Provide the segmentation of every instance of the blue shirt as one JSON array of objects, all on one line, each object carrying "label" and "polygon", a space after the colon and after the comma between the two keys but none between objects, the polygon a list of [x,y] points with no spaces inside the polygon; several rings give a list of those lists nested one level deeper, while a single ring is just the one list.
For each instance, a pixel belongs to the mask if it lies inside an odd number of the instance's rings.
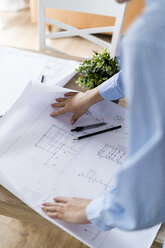
[{"label": "blue shirt", "polygon": [[108,100],[114,100],[126,96],[128,101],[128,126],[129,130],[128,149],[128,159],[124,167],[117,175],[117,184],[115,188],[104,195],[91,201],[87,208],[87,214],[88,218],[94,225],[103,230],[107,230],[115,227],[126,230],[134,230],[147,228],[165,221],[165,16],[165,0],[148,0],[145,10],[130,29],[121,44],[121,64],[122,72],[107,81],[100,86],[100,93],[102,97]]}]

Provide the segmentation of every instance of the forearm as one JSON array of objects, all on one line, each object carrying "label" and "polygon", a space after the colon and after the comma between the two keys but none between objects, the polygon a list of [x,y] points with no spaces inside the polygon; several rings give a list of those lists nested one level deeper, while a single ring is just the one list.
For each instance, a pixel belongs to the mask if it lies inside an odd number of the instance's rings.
[{"label": "forearm", "polygon": [[86,97],[88,104],[88,106],[91,106],[95,104],[100,101],[104,100],[116,100],[124,97],[124,89],[122,81],[122,73],[120,70],[120,72],[116,74],[112,77],[106,81],[96,88],[95,88],[92,90],[88,90],[86,93]]},{"label": "forearm", "polygon": [[86,94],[85,98],[86,96],[86,101],[89,107],[105,99],[102,97],[100,93],[99,86],[93,89],[94,90],[89,90],[84,94]]},{"label": "forearm", "polygon": [[103,83],[101,84],[99,89],[100,91],[100,95],[106,100],[117,100],[123,98],[125,94],[124,91],[124,89],[122,75],[123,74],[121,70],[120,72],[116,74],[112,77]]}]

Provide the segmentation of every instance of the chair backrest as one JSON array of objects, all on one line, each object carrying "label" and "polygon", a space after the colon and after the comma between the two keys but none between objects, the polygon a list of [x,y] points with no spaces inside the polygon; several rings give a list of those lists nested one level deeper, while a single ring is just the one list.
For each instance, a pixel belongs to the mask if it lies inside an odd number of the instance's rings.
[{"label": "chair backrest", "polygon": [[[119,4],[114,0],[82,0],[84,1],[76,0],[39,0],[39,32],[40,50],[45,50],[51,48],[47,46],[45,40],[53,38],[65,37],[78,35],[84,38],[100,45],[106,48],[110,51],[112,58],[116,55],[121,33],[122,26],[126,7],[126,4]],[[86,29],[78,31],[78,29],[70,26],[59,21],[49,18],[45,16],[45,8],[52,8],[64,10],[78,11],[78,12],[95,14],[100,15],[115,17],[115,22],[114,26],[103,27],[99,28],[94,28]],[[53,33],[55,34],[45,34],[45,23],[49,23],[53,25],[56,25],[70,32],[66,31],[58,32],[62,34]],[[97,33],[112,32],[112,38],[111,43],[106,42],[100,40],[100,39],[88,34]]]}]

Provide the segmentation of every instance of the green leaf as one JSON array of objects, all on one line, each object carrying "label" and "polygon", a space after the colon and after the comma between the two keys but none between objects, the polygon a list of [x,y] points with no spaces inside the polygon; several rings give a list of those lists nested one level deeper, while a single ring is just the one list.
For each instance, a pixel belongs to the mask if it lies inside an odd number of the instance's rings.
[{"label": "green leaf", "polygon": [[102,48],[103,52],[101,53],[96,52],[98,51],[94,51],[93,50],[94,54],[91,59],[86,59],[80,64],[79,68],[74,69],[78,72],[79,72],[80,76],[76,82],[79,86],[83,87],[87,87],[90,89],[92,89],[103,83],[105,81],[111,77],[119,71],[119,58],[115,57],[111,59],[110,54],[106,49]]}]

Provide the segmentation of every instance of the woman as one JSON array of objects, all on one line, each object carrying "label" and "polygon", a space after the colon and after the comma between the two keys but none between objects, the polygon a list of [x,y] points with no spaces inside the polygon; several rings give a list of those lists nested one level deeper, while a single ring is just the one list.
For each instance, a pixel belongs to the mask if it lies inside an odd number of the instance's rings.
[{"label": "woman", "polygon": [[[89,107],[103,99],[114,100],[121,98],[125,95],[128,101],[128,117],[129,139],[128,144],[129,148],[128,159],[123,169],[117,174],[117,184],[115,188],[104,195],[93,200],[57,197],[54,203],[44,203],[42,208],[48,216],[73,223],[92,223],[102,230],[108,230],[115,227],[126,230],[136,230],[150,227],[165,221],[165,158],[164,154],[165,148],[165,106],[164,102],[165,94],[165,55],[165,20],[164,16],[165,10],[165,0],[147,0],[145,10],[142,16],[136,21],[122,41],[121,48],[121,65],[122,73],[119,73],[96,89],[82,93],[75,94],[75,93],[66,94],[64,98],[57,99],[57,103],[52,104],[53,107],[61,107],[59,110],[52,113],[52,117],[68,112],[74,112],[71,121],[72,125],[82,115],[87,111]],[[124,2],[124,0],[118,0],[118,2]]]}]

